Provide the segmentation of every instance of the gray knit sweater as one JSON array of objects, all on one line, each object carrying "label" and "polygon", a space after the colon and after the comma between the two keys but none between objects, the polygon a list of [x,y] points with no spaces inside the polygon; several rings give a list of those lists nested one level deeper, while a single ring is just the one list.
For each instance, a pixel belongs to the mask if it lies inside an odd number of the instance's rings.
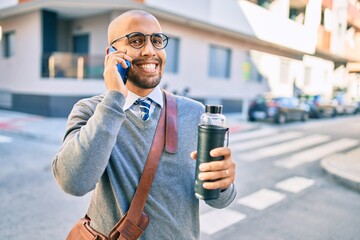
[{"label": "gray knit sweater", "polygon": [[[160,114],[161,108],[157,107],[149,120],[144,122],[128,110],[124,112],[123,107],[125,100],[123,95],[115,91],[109,91],[102,95],[79,101],[74,107],[69,117],[63,145],[53,162],[53,173],[58,183],[65,192],[77,196],[81,196],[93,190],[90,204],[88,210],[88,214],[92,220],[91,226],[106,235],[128,209],[143,170]],[[140,239],[164,239],[187,240],[199,238],[199,201],[195,198],[193,189],[194,183],[195,161],[190,158],[190,153],[196,149],[197,137],[197,127],[200,116],[204,110],[204,105],[187,98],[176,97],[178,106],[178,134],[179,146],[177,154],[163,153],[146,203],[145,210],[150,219],[149,225]],[[236,194],[235,188],[232,184],[227,190],[221,193],[219,199],[208,201],[207,204],[216,208],[224,208],[232,202]]]}]

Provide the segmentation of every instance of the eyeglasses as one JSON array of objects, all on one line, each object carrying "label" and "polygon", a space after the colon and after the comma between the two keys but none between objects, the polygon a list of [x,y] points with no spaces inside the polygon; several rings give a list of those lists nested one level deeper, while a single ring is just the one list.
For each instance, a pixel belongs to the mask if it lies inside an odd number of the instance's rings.
[{"label": "eyeglasses", "polygon": [[133,32],[131,33],[126,35],[118,38],[112,41],[110,45],[110,46],[117,41],[126,37],[130,46],[136,49],[140,49],[141,48],[145,45],[147,36],[150,36],[150,40],[152,44],[155,48],[159,50],[164,49],[167,45],[170,38],[164,34],[162,33],[144,34],[140,32]]}]

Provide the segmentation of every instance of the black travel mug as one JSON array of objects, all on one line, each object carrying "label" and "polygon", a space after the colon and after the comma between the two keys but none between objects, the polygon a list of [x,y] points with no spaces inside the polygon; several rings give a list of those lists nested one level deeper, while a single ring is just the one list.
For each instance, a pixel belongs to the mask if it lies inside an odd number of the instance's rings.
[{"label": "black travel mug", "polygon": [[206,182],[201,180],[197,177],[201,171],[199,169],[199,165],[202,163],[214,161],[218,161],[223,159],[223,157],[210,157],[210,151],[215,148],[222,147],[224,146],[225,136],[228,132],[228,128],[220,126],[199,124],[198,129],[198,136],[197,155],[194,191],[195,189],[195,195],[198,199],[207,200],[217,199],[220,193],[220,189],[211,190],[203,188],[203,183]]}]

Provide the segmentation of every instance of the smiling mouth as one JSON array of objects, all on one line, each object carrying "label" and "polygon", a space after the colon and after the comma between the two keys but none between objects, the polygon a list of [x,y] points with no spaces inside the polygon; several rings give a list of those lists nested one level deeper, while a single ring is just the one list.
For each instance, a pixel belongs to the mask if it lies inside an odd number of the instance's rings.
[{"label": "smiling mouth", "polygon": [[155,70],[157,68],[158,64],[150,63],[148,64],[140,64],[136,65],[141,69],[146,70]]}]

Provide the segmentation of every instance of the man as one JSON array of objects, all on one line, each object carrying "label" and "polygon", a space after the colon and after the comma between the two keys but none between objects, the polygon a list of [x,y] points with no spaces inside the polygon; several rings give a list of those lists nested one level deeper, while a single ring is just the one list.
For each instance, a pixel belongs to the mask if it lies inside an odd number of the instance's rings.
[{"label": "man", "polygon": [[[69,117],[63,145],[53,163],[53,174],[63,190],[73,195],[80,196],[94,190],[87,214],[91,219],[91,226],[106,236],[128,209],[144,167],[163,104],[163,97],[159,84],[165,68],[166,56],[165,49],[168,38],[162,34],[161,26],[154,16],[144,11],[134,10],[123,13],[111,22],[108,29],[109,46],[106,50],[104,76],[107,92],[102,95],[79,101],[74,107]],[[178,152],[175,154],[163,153],[144,209],[151,221],[140,239],[167,239],[186,240],[199,238],[199,201],[194,194],[194,181],[195,165],[196,153],[197,131],[200,116],[204,111],[204,105],[187,98],[177,96],[178,122]],[[200,165],[200,180],[215,180],[203,184],[206,189],[222,189],[219,199],[207,201],[208,205],[218,208],[226,207],[235,199],[236,191],[233,183],[235,176],[235,164],[231,157],[230,148],[224,147],[211,151],[212,156],[223,156],[224,160]],[[143,121],[137,98],[150,97],[150,112]],[[126,69],[125,60],[131,61],[131,65],[125,86],[116,65],[120,64]],[[109,54],[109,47],[113,47],[117,51]]]}]

